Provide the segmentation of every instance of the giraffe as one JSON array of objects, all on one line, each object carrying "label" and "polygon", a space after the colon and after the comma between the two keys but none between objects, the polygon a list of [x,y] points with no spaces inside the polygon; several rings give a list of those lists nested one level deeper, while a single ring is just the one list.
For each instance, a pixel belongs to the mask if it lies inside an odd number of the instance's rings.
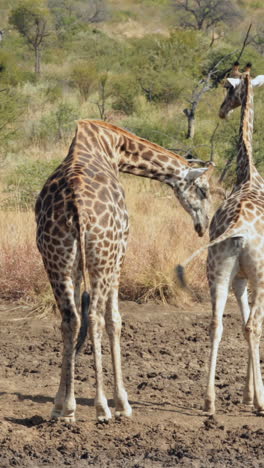
[{"label": "giraffe", "polygon": [[[208,180],[213,170],[212,166],[197,168],[192,167],[185,159],[159,146],[111,124],[94,120],[80,120],[77,125],[75,136],[71,144],[68,155],[46,182],[36,201],[37,243],[62,319],[63,356],[60,382],[52,413],[52,418],[61,418],[68,422],[75,421],[74,371],[75,357],[83,344],[88,327],[93,346],[96,377],[96,392],[95,403],[97,419],[103,423],[112,417],[104,392],[101,347],[102,332],[105,325],[110,342],[114,377],[115,416],[130,416],[132,412],[122,378],[120,348],[121,319],[118,308],[118,290],[120,271],[125,252],[128,234],[128,219],[123,188],[119,180],[119,172],[125,172],[162,181],[172,187],[177,198],[193,219],[194,227],[199,236],[203,235],[209,223],[208,216],[210,201]],[[84,279],[84,293],[80,296],[80,283]],[[90,282],[90,294],[87,285],[87,271]]]},{"label": "giraffe", "polygon": [[[244,73],[239,74],[238,70],[228,78],[226,83],[227,93],[219,111],[220,118],[226,118],[233,109],[241,105],[240,129],[237,158],[236,179],[232,192],[219,208],[213,217],[210,226],[210,243],[197,251],[177,269],[183,281],[183,267],[208,246],[207,273],[212,305],[212,319],[210,329],[211,347],[209,372],[204,407],[205,413],[215,414],[215,375],[218,350],[223,331],[222,319],[230,287],[232,287],[240,309],[242,317],[244,334],[248,344],[248,362],[246,383],[243,396],[243,403],[251,407],[255,407],[259,414],[264,415],[264,392],[261,374],[259,352],[259,344],[264,313],[263,303],[264,295],[264,182],[253,163],[252,150],[253,122],[253,87],[264,84],[264,74],[252,79],[250,75],[251,64],[248,64]],[[247,292],[247,285],[248,281],[251,287],[252,295],[252,304],[249,308]]]}]

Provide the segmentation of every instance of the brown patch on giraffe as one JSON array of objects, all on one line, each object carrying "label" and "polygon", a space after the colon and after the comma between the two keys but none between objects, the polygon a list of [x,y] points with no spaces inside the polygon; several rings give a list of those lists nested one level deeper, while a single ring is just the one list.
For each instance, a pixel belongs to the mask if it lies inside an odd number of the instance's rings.
[{"label": "brown patch on giraffe", "polygon": [[106,212],[100,219],[99,221],[101,226],[103,227],[107,227],[108,225],[110,216],[108,212]]},{"label": "brown patch on giraffe", "polygon": [[159,157],[159,159],[165,163],[167,163],[169,160],[167,156],[160,154]]}]

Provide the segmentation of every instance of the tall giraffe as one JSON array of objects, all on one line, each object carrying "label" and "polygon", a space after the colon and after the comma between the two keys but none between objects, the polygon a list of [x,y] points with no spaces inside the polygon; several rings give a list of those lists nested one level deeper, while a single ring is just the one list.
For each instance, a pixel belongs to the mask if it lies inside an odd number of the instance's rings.
[{"label": "tall giraffe", "polygon": [[[251,64],[247,65],[245,73],[239,75],[237,68],[233,77],[227,78],[227,94],[219,110],[219,116],[224,119],[236,107],[241,106],[241,113],[236,175],[236,181],[232,192],[216,212],[210,224],[210,243],[197,251],[182,265],[185,266],[197,255],[208,246],[207,272],[212,304],[212,318],[210,330],[211,346],[210,365],[204,410],[212,415],[215,411],[215,375],[218,350],[223,331],[222,320],[229,289],[232,285],[242,316],[245,337],[249,344],[247,377],[243,398],[243,402],[248,405],[255,406],[258,412],[264,415],[264,393],[260,367],[259,346],[264,310],[263,304],[264,296],[264,182],[253,163],[252,152],[253,120],[253,87],[264,84],[264,74],[251,80],[250,73]],[[249,308],[247,293],[247,285],[249,281],[252,293],[252,302]],[[183,273],[182,266],[178,271],[182,277]]]},{"label": "tall giraffe", "polygon": [[[132,411],[128,401],[122,378],[120,348],[121,319],[118,308],[118,290],[120,271],[125,252],[128,233],[128,219],[123,188],[119,180],[119,172],[125,172],[162,181],[172,187],[177,197],[185,209],[191,216],[198,235],[202,236],[208,225],[209,195],[209,186],[208,179],[212,168],[193,168],[181,157],[157,145],[136,136],[120,128],[101,121],[84,120],[78,122],[76,133],[66,158],[46,182],[36,201],[37,242],[62,318],[62,334],[64,347],[60,382],[52,414],[54,418],[61,417],[67,421],[74,421],[76,405],[74,394],[74,370],[75,356],[84,341],[88,326],[93,345],[96,375],[96,394],[95,403],[98,420],[104,421],[110,419],[111,415],[104,392],[101,347],[102,330],[105,324],[110,341],[114,375],[114,391],[116,415],[130,416]],[[85,292],[82,295],[82,306],[80,306],[80,284],[83,277]],[[86,268],[90,279],[90,297],[87,291]]]}]

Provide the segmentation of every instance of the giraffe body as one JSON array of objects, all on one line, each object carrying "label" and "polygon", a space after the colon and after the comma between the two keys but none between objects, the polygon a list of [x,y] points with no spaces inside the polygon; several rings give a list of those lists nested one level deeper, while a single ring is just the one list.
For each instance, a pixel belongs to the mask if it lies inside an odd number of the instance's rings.
[{"label": "giraffe body", "polygon": [[[140,138],[124,130],[104,122],[87,120],[78,122],[76,134],[66,158],[50,177],[40,193],[36,203],[37,242],[62,318],[63,356],[60,383],[51,417],[60,417],[67,421],[73,421],[75,417],[74,372],[76,349],[80,348],[85,337],[87,326],[86,310],[88,306],[86,271],[88,272],[90,283],[89,332],[93,345],[96,375],[96,394],[95,403],[98,420],[107,421],[111,415],[104,392],[101,347],[102,333],[105,325],[110,342],[114,375],[114,394],[116,415],[131,416],[131,409],[123,383],[121,367],[120,346],[121,320],[118,308],[118,290],[120,271],[126,248],[128,233],[128,218],[123,187],[119,180],[119,171],[130,173],[159,180],[171,186],[179,200],[192,217],[197,234],[203,235],[208,224],[209,192],[208,178],[211,168],[193,168],[182,158],[154,144]],[[80,287],[83,278],[85,289],[82,308],[80,304]]]},{"label": "giraffe body", "polygon": [[[237,176],[235,185],[232,192],[215,214],[210,225],[210,238],[215,245],[209,246],[207,264],[207,272],[212,304],[212,320],[210,330],[211,345],[210,368],[205,399],[205,411],[211,414],[215,412],[215,374],[218,349],[223,332],[222,319],[229,290],[232,286],[241,312],[245,337],[249,344],[247,376],[243,399],[244,403],[255,407],[260,414],[264,414],[264,393],[260,367],[259,344],[264,313],[264,181],[253,164],[252,155],[253,111],[253,90],[251,77],[247,72],[238,82],[230,80],[231,84],[226,97],[220,109],[220,117],[225,117],[230,110],[241,104],[241,116],[239,145],[237,159]],[[248,282],[252,293],[252,302],[250,307],[248,302],[247,289]]]}]

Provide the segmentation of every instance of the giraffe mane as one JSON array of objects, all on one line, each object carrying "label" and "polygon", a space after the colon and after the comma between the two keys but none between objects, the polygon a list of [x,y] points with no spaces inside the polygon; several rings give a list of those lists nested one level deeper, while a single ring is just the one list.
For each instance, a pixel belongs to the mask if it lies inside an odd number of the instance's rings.
[{"label": "giraffe mane", "polygon": [[246,104],[244,112],[242,126],[243,136],[243,140],[245,147],[248,159],[249,169],[249,176],[250,184],[252,181],[252,174],[254,169],[254,165],[252,151],[252,146],[249,141],[245,138],[247,122],[247,115],[249,111],[248,107],[249,105],[249,94],[248,89],[250,85],[250,81],[251,79],[249,75],[250,74],[245,74],[244,77],[246,88]]},{"label": "giraffe mane", "polygon": [[140,143],[146,144],[152,149],[163,153],[180,161],[189,168],[193,166],[187,162],[185,158],[171,151],[166,149],[159,145],[155,143],[153,143],[146,139],[139,137],[131,132],[119,127],[109,123],[98,120],[86,119],[77,121],[77,127],[82,124],[94,124],[107,129],[112,130],[120,134],[121,132],[124,136]]}]

